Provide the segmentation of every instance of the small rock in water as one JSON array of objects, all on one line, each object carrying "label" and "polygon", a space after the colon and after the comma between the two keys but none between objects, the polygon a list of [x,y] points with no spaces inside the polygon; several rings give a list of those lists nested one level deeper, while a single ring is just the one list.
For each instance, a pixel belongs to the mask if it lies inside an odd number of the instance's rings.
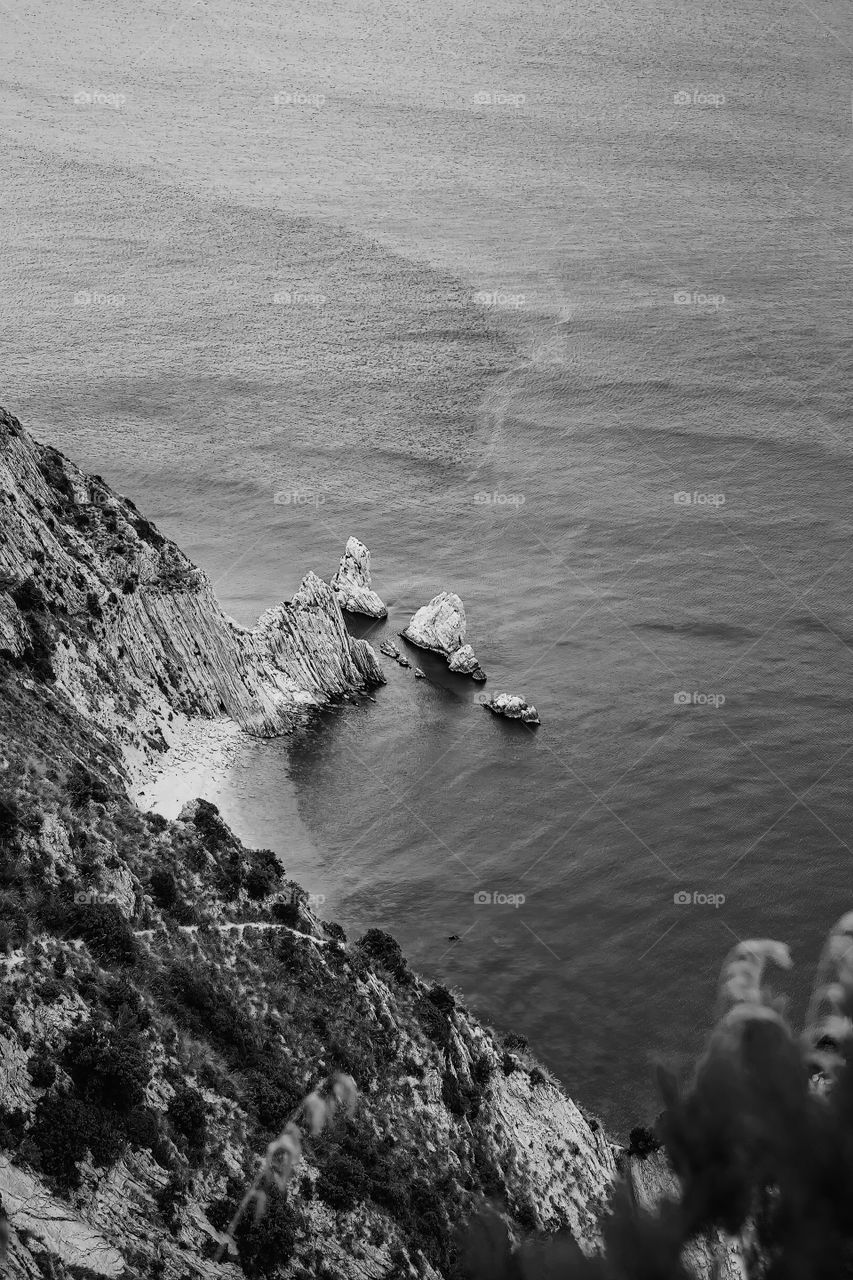
[{"label": "small rock in water", "polygon": [[466,623],[464,607],[459,596],[451,592],[441,592],[415,613],[401,635],[415,646],[439,653],[447,659],[450,670],[458,674],[471,675],[476,681],[485,681],[486,677],[470,645],[465,643]]},{"label": "small rock in water", "polygon": [[483,701],[482,705],[493,713],[507,718],[520,720],[525,723],[539,725],[541,721],[535,707],[527,703],[521,695],[514,695],[501,693]]},{"label": "small rock in water", "polygon": [[376,592],[371,589],[370,554],[366,546],[354,537],[349,537],[338,569],[330,583],[341,609],[380,619],[387,616],[386,607]]},{"label": "small rock in water", "polygon": [[425,679],[427,678],[424,672],[420,668],[416,667],[414,671],[415,678],[420,679]]}]

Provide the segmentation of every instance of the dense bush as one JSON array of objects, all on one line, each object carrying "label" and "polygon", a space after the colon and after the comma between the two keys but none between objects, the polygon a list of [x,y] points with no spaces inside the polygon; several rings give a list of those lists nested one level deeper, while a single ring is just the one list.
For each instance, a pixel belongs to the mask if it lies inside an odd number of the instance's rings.
[{"label": "dense bush", "polygon": [[273,1186],[268,1192],[265,1212],[257,1222],[250,1215],[241,1221],[235,1234],[242,1269],[249,1278],[279,1276],[292,1258],[301,1222],[300,1217],[289,1202],[286,1194]]},{"label": "dense bush", "polygon": [[282,877],[282,868],[275,854],[270,850],[258,850],[251,853],[251,862],[245,880],[245,888],[250,898],[256,901],[268,896],[275,891]]},{"label": "dense bush", "polygon": [[202,1094],[191,1086],[178,1084],[174,1097],[170,1100],[167,1110],[168,1117],[175,1129],[186,1141],[189,1153],[196,1158],[203,1150],[205,1145],[207,1129],[207,1105]]},{"label": "dense bush", "polygon": [[632,1129],[629,1136],[628,1155],[643,1159],[659,1150],[661,1145],[653,1130],[644,1126],[639,1126]]},{"label": "dense bush", "polygon": [[38,1102],[29,1136],[38,1150],[43,1171],[55,1181],[60,1190],[66,1193],[80,1183],[79,1162],[90,1152],[95,1165],[108,1166],[116,1161],[125,1147],[124,1127],[119,1117],[72,1094],[45,1094]]},{"label": "dense bush", "polygon": [[86,942],[94,956],[104,964],[134,965],[138,957],[138,947],[131,926],[115,903],[77,903],[67,894],[53,896],[42,904],[40,914],[44,924],[55,934],[68,939],[80,939]]},{"label": "dense bush", "polygon": [[152,1074],[147,1045],[135,1027],[114,1027],[100,1019],[94,1019],[80,1025],[71,1032],[62,1055],[62,1066],[74,1082],[78,1095],[85,1100],[118,1112],[127,1113],[144,1101],[146,1087]]},{"label": "dense bush", "polygon": [[165,867],[158,867],[153,871],[149,884],[150,892],[157,906],[164,910],[169,910],[174,906],[178,898],[178,883],[172,871]]},{"label": "dense bush", "polygon": [[68,773],[66,784],[66,789],[71,805],[76,808],[81,808],[91,801],[105,804],[111,800],[112,794],[108,786],[81,762],[75,761]]},{"label": "dense bush", "polygon": [[49,1088],[53,1083],[56,1077],[56,1064],[52,1054],[42,1045],[30,1057],[27,1064],[27,1070],[35,1087],[40,1088]]},{"label": "dense bush", "polygon": [[359,939],[357,945],[366,956],[380,964],[402,983],[411,982],[412,978],[409,968],[398,942],[390,934],[372,927]]}]

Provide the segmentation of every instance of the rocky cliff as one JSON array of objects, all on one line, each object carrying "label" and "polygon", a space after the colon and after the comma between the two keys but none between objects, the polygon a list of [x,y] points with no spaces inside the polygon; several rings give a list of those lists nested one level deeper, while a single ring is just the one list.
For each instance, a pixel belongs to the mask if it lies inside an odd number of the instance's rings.
[{"label": "rocky cliff", "polygon": [[0,586],[0,646],[25,663],[39,662],[47,645],[57,687],[104,730],[119,732],[127,743],[162,747],[171,714],[228,716],[249,733],[270,735],[286,731],[304,708],[383,682],[382,673],[370,644],[349,636],[332,589],[309,571],[292,600],[270,608],[250,631],[224,614],[206,577],[127,500],[113,493],[98,476],[87,476],[54,449],[37,444],[11,415],[0,409]]},{"label": "rocky cliff", "polygon": [[[517,1042],[480,1025],[452,993],[413,974],[392,937],[375,930],[351,944],[339,926],[317,920],[272,853],[243,849],[211,805],[193,801],[174,822],[137,809],[127,794],[127,760],[136,750],[160,751],[179,717],[228,715],[252,733],[285,731],[303,708],[362,689],[381,678],[371,648],[350,640],[330,588],[309,573],[297,594],[246,631],[222,614],[206,578],[127,501],[35,441],[8,414],[0,416],[0,1176],[9,1239],[7,1273],[13,1277],[271,1277],[367,1280],[452,1276],[458,1231],[485,1199],[497,1205],[516,1237],[538,1228],[568,1230],[586,1252],[598,1245],[600,1217],[615,1175],[614,1145]],[[214,1261],[223,1233],[261,1154],[308,1092],[337,1070],[352,1076],[358,1089],[358,1109],[306,1143],[286,1197],[271,1188],[263,1215],[244,1223],[224,1263]]]}]

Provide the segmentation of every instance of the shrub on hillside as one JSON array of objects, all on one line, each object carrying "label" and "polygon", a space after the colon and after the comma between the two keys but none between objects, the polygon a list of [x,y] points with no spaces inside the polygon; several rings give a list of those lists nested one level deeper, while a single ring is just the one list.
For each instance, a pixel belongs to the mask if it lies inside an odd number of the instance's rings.
[{"label": "shrub on hillside", "polygon": [[125,1146],[124,1127],[115,1115],[71,1094],[45,1094],[38,1102],[29,1135],[39,1153],[42,1171],[55,1181],[59,1189],[66,1194],[80,1183],[79,1163],[89,1151],[96,1166],[109,1166],[117,1160]]},{"label": "shrub on hillside", "polygon": [[412,976],[399,944],[391,935],[377,928],[371,928],[359,939],[357,945],[366,956],[380,964],[402,983],[412,982]]},{"label": "shrub on hillside", "polygon": [[146,1087],[152,1073],[147,1045],[135,1027],[114,1026],[96,1017],[71,1031],[62,1055],[62,1066],[71,1078],[80,1097],[105,1108],[127,1113],[144,1101]]},{"label": "shrub on hillside", "polygon": [[242,1220],[235,1233],[241,1267],[248,1278],[273,1277],[281,1274],[292,1257],[301,1225],[301,1217],[289,1202],[287,1194],[273,1185],[267,1193],[265,1211],[258,1221],[248,1216]]},{"label": "shrub on hillside", "polygon": [[186,1141],[188,1150],[192,1156],[198,1156],[204,1149],[207,1131],[207,1105],[202,1094],[196,1089],[188,1085],[179,1084],[173,1097],[168,1104],[167,1115],[174,1128]]}]

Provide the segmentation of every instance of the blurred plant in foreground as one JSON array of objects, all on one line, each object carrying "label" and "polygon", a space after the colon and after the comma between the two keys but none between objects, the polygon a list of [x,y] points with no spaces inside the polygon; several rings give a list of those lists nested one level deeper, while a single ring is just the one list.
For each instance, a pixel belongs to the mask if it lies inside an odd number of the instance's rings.
[{"label": "blurred plant in foreground", "polygon": [[[771,940],[741,942],[725,959],[719,983],[719,1019],[685,1092],[669,1073],[658,1073],[664,1108],[656,1129],[680,1187],[680,1198],[663,1201],[653,1213],[636,1206],[626,1185],[618,1187],[604,1229],[602,1254],[586,1259],[568,1233],[513,1245],[498,1215],[483,1218],[472,1231],[461,1273],[468,1280],[690,1280],[693,1276],[684,1247],[703,1240],[712,1259],[710,1280],[739,1273],[751,1280],[840,1280],[853,1272],[853,911],[836,924],[823,951],[802,1037],[795,1037],[765,979],[768,965],[791,968],[789,948]],[[733,1260],[728,1244],[738,1243],[741,1259]]]},{"label": "blurred plant in foreground", "polygon": [[313,1137],[317,1136],[333,1118],[338,1106],[343,1106],[350,1117],[354,1113],[357,1095],[356,1085],[351,1076],[338,1072],[302,1100],[277,1138],[269,1144],[252,1184],[247,1190],[228,1226],[216,1257],[219,1262],[230,1248],[237,1250],[236,1234],[243,1218],[250,1205],[254,1204],[254,1222],[259,1223],[266,1211],[269,1191],[285,1192],[291,1176],[301,1156],[301,1131],[296,1122],[296,1118],[305,1117]]}]

